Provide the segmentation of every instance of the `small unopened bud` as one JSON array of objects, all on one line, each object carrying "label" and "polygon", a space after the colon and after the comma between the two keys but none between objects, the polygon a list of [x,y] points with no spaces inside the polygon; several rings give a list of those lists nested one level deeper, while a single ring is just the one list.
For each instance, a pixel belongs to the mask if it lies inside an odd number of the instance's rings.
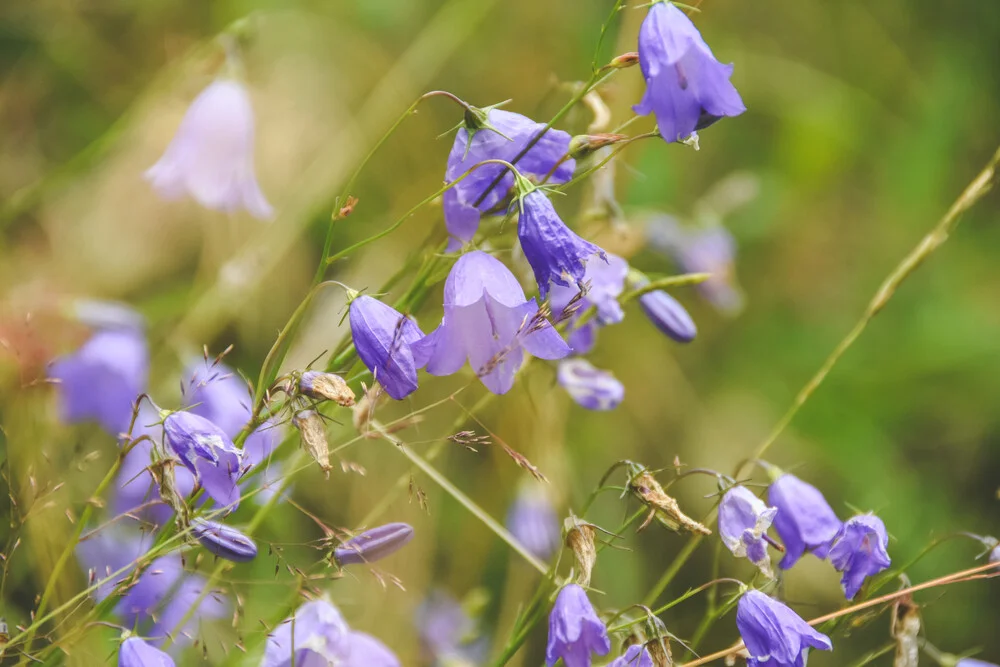
[{"label": "small unopened bud", "polygon": [[568,152],[571,158],[579,160],[586,157],[598,150],[606,146],[620,142],[628,138],[628,135],[600,133],[602,134],[583,135],[579,135],[572,137],[569,146]]},{"label": "small unopened bud", "polygon": [[364,532],[341,545],[334,550],[334,558],[339,566],[377,561],[399,550],[412,539],[414,532],[412,527],[405,523],[390,523]]},{"label": "small unopened bud", "polygon": [[194,536],[208,551],[221,558],[235,562],[247,562],[252,560],[257,556],[258,550],[256,544],[248,537],[239,531],[220,523],[199,518],[194,518],[191,523],[191,529]]},{"label": "small unopened bud", "polygon": [[648,470],[636,469],[629,481],[629,490],[633,495],[650,509],[650,513],[638,530],[644,529],[654,518],[658,518],[663,525],[677,532],[685,531],[707,535],[711,535],[712,531],[701,523],[691,518],[682,512],[677,501],[666,493],[660,484]]},{"label": "small unopened bud", "polygon": [[307,396],[319,400],[330,400],[344,407],[352,407],[355,403],[355,396],[344,379],[336,374],[314,371],[306,371],[301,375],[299,383],[299,392]]},{"label": "small unopened bud", "polygon": [[596,531],[593,525],[580,522],[574,517],[570,517],[565,520],[564,528],[566,532],[565,544],[572,551],[576,564],[576,582],[583,587],[589,587],[593,568],[596,562],[597,555],[595,541]]},{"label": "small unopened bud", "polygon": [[313,410],[306,410],[298,413],[292,418],[293,425],[299,430],[302,444],[307,453],[316,461],[324,472],[329,471],[331,467],[329,461],[329,449],[324,422],[321,416]]},{"label": "small unopened bud", "polygon": [[697,327],[685,308],[674,298],[662,290],[656,290],[639,296],[640,305],[649,320],[663,333],[677,342],[684,343],[692,341],[697,336]]},{"label": "small unopened bud", "polygon": [[607,67],[615,69],[622,69],[631,67],[639,64],[639,54],[636,52],[627,52],[616,57],[611,60]]}]

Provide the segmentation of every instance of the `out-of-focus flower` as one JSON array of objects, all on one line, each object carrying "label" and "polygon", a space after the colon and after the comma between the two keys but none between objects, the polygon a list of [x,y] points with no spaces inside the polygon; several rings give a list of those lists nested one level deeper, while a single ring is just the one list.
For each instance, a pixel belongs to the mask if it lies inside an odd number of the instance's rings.
[{"label": "out-of-focus flower", "polygon": [[299,391],[305,395],[318,400],[330,400],[344,407],[352,407],[355,403],[355,395],[343,378],[336,374],[314,371],[304,371],[300,377],[298,387]]},{"label": "out-of-focus flower", "polygon": [[378,300],[366,295],[361,295],[352,300],[349,307],[349,318],[353,342],[360,358],[389,396],[399,401],[417,389],[417,367],[411,347],[423,337],[423,333],[413,320]]},{"label": "out-of-focus flower", "polygon": [[105,599],[113,591],[116,584],[127,578],[135,563],[148,549],[152,541],[150,536],[127,530],[114,526],[109,526],[93,533],[76,545],[76,553],[81,566],[85,570],[92,570],[97,588],[93,595],[94,599],[99,602]]},{"label": "out-of-focus flower", "polygon": [[507,512],[506,525],[511,534],[530,552],[542,561],[548,560],[560,546],[561,540],[560,522],[552,505],[545,493],[534,489],[524,488],[517,496]]},{"label": "out-of-focus flower", "polygon": [[485,386],[493,393],[502,394],[510,390],[516,373],[523,361],[525,351],[542,359],[559,359],[569,354],[570,348],[546,319],[540,316],[535,299],[528,300],[513,274],[497,259],[481,251],[474,251],[461,256],[450,272],[444,288],[444,316],[440,326],[413,347],[418,368],[424,366],[431,375],[449,375],[458,371],[467,360]]},{"label": "out-of-focus flower", "polygon": [[633,108],[638,115],[655,114],[661,136],[668,142],[684,140],[697,130],[707,127],[722,117],[741,115],[746,109],[739,94],[730,81],[733,66],[719,63],[693,23],[679,8],[668,2],[655,2],[644,20],[639,32],[639,57],[641,70],[647,86],[643,100]]},{"label": "out-of-focus flower", "polygon": [[346,639],[346,659],[340,663],[335,663],[346,667],[400,667],[400,662],[394,653],[379,640],[369,634],[353,630],[348,632]]},{"label": "out-of-focus flower", "polygon": [[769,507],[744,486],[735,486],[725,493],[719,507],[718,524],[720,537],[727,548],[737,557],[746,557],[768,577],[773,577],[770,565],[770,559],[765,538],[766,532],[771,525],[778,510],[773,507]]},{"label": "out-of-focus flower", "polygon": [[[553,315],[558,319],[574,299],[576,310],[573,315],[567,341],[573,349],[574,353],[580,355],[589,353],[593,348],[598,326],[619,323],[625,316],[618,300],[624,289],[629,267],[625,260],[607,252],[607,262],[595,261],[587,261],[583,282],[589,285],[585,296],[577,284],[565,286],[556,284],[552,287],[549,300]],[[596,317],[592,317],[581,326],[577,323],[581,315],[593,305],[596,309]]]},{"label": "out-of-focus flower", "polygon": [[240,491],[237,483],[243,473],[242,452],[235,447],[227,434],[209,420],[189,412],[170,412],[163,421],[166,443],[182,462],[196,477],[209,496],[223,507],[233,510],[239,505]]},{"label": "out-of-focus flower", "polygon": [[247,536],[235,529],[218,522],[210,521],[200,518],[194,518],[191,524],[191,530],[196,539],[210,552],[222,558],[235,562],[248,562],[254,559],[258,552],[256,544]]},{"label": "out-of-focus flower", "polygon": [[[474,113],[466,119],[473,121],[472,136],[466,127],[460,128],[448,158],[445,180],[450,183],[474,165],[488,159],[498,159],[511,162],[545,126],[518,114],[491,108],[480,120]],[[471,240],[478,228],[481,214],[494,208],[506,200],[514,182],[514,176],[501,164],[487,164],[473,170],[468,176],[444,193],[443,204],[446,225],[452,237],[450,251]],[[542,179],[551,173],[548,183],[563,184],[571,178],[575,167],[575,161],[570,159],[560,162],[569,151],[570,135],[560,130],[549,129],[541,138],[515,165],[520,173]],[[502,172],[504,176],[494,188],[487,190]]]},{"label": "out-of-focus flower", "polygon": [[581,284],[584,278],[587,264],[597,255],[601,261],[607,261],[605,252],[597,245],[583,239],[574,232],[560,219],[548,197],[542,191],[535,189],[520,198],[521,212],[518,223],[518,235],[524,255],[533,270],[541,297],[545,298],[551,283],[565,286]]},{"label": "out-of-focus flower", "polygon": [[326,600],[314,600],[301,605],[292,617],[281,623],[268,637],[265,654],[260,667],[290,667],[293,663],[297,666],[307,667],[311,665],[340,665],[345,660],[349,649],[348,636],[350,630],[337,608]]},{"label": "out-of-focus flower", "polygon": [[414,532],[410,525],[403,523],[390,523],[366,531],[352,538],[334,550],[334,558],[340,566],[372,562],[385,558],[403,547],[413,538]]},{"label": "out-of-focus flower", "polygon": [[98,330],[129,330],[137,332],[144,331],[146,324],[145,319],[128,305],[120,302],[82,298],[71,301],[69,309],[72,317],[89,327]]},{"label": "out-of-focus flower", "polygon": [[954,667],[999,667],[994,663],[990,663],[976,659],[966,658],[958,660]]},{"label": "out-of-focus flower", "polygon": [[641,645],[633,645],[628,647],[624,654],[613,661],[608,667],[654,667],[653,660],[646,648]]},{"label": "out-of-focus flower", "polygon": [[254,116],[248,93],[242,84],[230,79],[218,79],[202,91],[187,110],[175,136],[158,162],[145,172],[145,177],[162,198],[173,201],[188,194],[206,208],[232,213],[242,208],[258,219],[273,218],[273,210],[258,186],[254,169]]},{"label": "out-of-focus flower", "polygon": [[175,662],[169,655],[152,646],[139,637],[132,636],[123,641],[119,650],[118,667],[175,667]]},{"label": "out-of-focus flower", "polygon": [[568,584],[560,590],[549,617],[549,629],[546,656],[546,664],[551,667],[561,658],[567,667],[591,667],[593,653],[602,656],[610,652],[611,646],[606,627],[597,615],[584,590],[578,584]]},{"label": "out-of-focus flower", "polygon": [[992,563],[996,563],[1000,562],[1000,545],[995,546],[989,554],[988,562]]},{"label": "out-of-focus flower", "polygon": [[[164,525],[169,519],[172,513],[171,507],[161,500],[161,493],[150,470],[154,448],[153,442],[144,440],[135,444],[127,453],[119,469],[116,487],[111,504],[112,510],[117,514],[129,514],[158,526]],[[195,478],[187,468],[180,466],[173,466],[162,474],[173,474],[173,487],[182,498],[190,495],[195,485]],[[159,434],[142,426],[144,433],[159,441]],[[144,417],[140,413],[140,420]]]},{"label": "out-of-focus flower", "polygon": [[466,612],[461,603],[443,591],[435,590],[421,603],[415,616],[415,621],[425,659],[429,662],[449,665],[454,662],[460,664],[463,660],[473,664],[478,664],[481,651],[486,646],[482,642],[470,643],[475,629],[475,623]]},{"label": "out-of-focus flower", "polygon": [[133,410],[133,402],[146,389],[149,359],[144,333],[136,328],[98,330],[77,352],[55,360],[49,370],[49,378],[59,382],[59,400],[62,418],[67,423],[95,420],[109,433],[115,436],[128,430]]},{"label": "out-of-focus flower", "polygon": [[742,596],[738,603],[736,619],[738,630],[750,656],[747,661],[748,667],[804,667],[808,649],[833,650],[829,637],[815,630],[786,605],[758,591],[751,589]]},{"label": "out-of-focus flower", "polygon": [[589,410],[603,411],[615,409],[624,398],[624,386],[610,372],[597,369],[584,358],[574,358],[560,361],[557,373],[558,382],[567,392],[577,404]]},{"label": "out-of-focus flower", "polygon": [[639,296],[640,306],[647,317],[660,331],[670,338],[681,343],[691,342],[697,335],[696,325],[684,307],[675,299],[663,290],[655,290]]},{"label": "out-of-focus flower", "polygon": [[772,522],[787,551],[778,566],[783,569],[791,568],[807,551],[822,559],[826,557],[833,542],[843,525],[818,489],[791,474],[782,474],[768,489],[768,502],[779,511]]},{"label": "out-of-focus flower", "polygon": [[854,516],[844,523],[829,552],[829,558],[834,567],[843,574],[841,583],[847,600],[853,600],[867,577],[874,575],[888,568],[891,564],[891,560],[887,552],[888,536],[885,526],[881,519],[871,514]]}]

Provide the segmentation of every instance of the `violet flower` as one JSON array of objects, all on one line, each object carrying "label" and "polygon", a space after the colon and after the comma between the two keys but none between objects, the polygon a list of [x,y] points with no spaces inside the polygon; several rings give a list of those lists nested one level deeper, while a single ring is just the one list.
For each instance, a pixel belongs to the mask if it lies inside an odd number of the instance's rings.
[{"label": "violet flower", "polygon": [[693,340],[697,334],[697,327],[685,308],[675,299],[663,290],[655,290],[646,293],[639,297],[640,306],[647,317],[662,333],[679,343],[687,343]]},{"label": "violet flower", "polygon": [[771,525],[778,510],[773,507],[769,507],[748,489],[742,486],[736,486],[727,491],[719,505],[718,520],[719,534],[725,546],[737,557],[746,557],[768,577],[773,577],[770,565],[770,558],[767,548],[766,532]]},{"label": "violet flower", "polygon": [[521,196],[518,226],[518,236],[525,257],[532,268],[542,299],[547,295],[550,283],[566,286],[582,284],[586,271],[586,266],[597,254],[603,261],[607,261],[606,253],[598,246],[581,238],[560,219],[552,204],[542,191],[534,189]]},{"label": "violet flower", "polygon": [[435,590],[419,605],[414,620],[420,639],[422,652],[427,662],[435,664],[451,664],[451,661],[468,660],[475,664],[476,654],[486,646],[481,643],[469,644],[468,640],[474,634],[475,622],[469,616],[461,604],[446,592]]},{"label": "violet flower", "polygon": [[739,599],[737,610],[736,621],[739,632],[750,656],[747,660],[748,667],[804,667],[808,649],[833,650],[829,637],[815,630],[786,605],[756,590],[750,589]]},{"label": "violet flower", "polygon": [[790,569],[805,553],[810,552],[822,559],[826,558],[832,544],[843,525],[818,489],[790,474],[782,474],[768,489],[768,502],[778,509],[773,524],[785,547],[785,555],[779,564],[780,569]]},{"label": "violet flower", "polygon": [[76,554],[82,569],[92,571],[97,588],[92,595],[97,602],[101,602],[112,593],[117,583],[127,580],[137,560],[147,552],[152,543],[151,535],[129,530],[113,525],[93,533],[76,545]]},{"label": "violet flower", "polygon": [[297,666],[339,664],[346,658],[349,644],[348,640],[349,628],[337,608],[325,600],[314,600],[301,605],[291,618],[285,620],[268,635],[265,654],[260,667],[290,667],[293,663]]},{"label": "violet flower", "polygon": [[[172,515],[172,509],[161,500],[160,490],[149,468],[153,462],[154,442],[142,441],[134,445],[125,456],[118,473],[116,486],[111,503],[112,510],[118,515],[127,513],[156,526],[165,525]],[[188,469],[182,466],[174,466],[172,471],[174,476],[174,486],[181,497],[188,497],[195,487],[195,478]],[[159,439],[158,434],[153,436],[152,429],[142,429],[150,431],[149,436]]]},{"label": "violet flower", "polygon": [[235,447],[227,434],[207,419],[188,412],[170,412],[163,421],[166,444],[196,477],[208,495],[220,505],[232,511],[239,505],[240,495],[238,481],[243,473],[242,452]]},{"label": "violet flower", "polygon": [[885,526],[881,519],[871,514],[854,516],[844,523],[829,551],[829,558],[834,567],[843,574],[841,583],[847,600],[853,600],[863,584],[865,579],[886,569],[891,565],[891,560],[887,552],[888,536]]},{"label": "violet flower", "polygon": [[629,646],[623,655],[615,659],[608,667],[654,667],[653,660],[645,646],[637,644]]},{"label": "violet flower", "polygon": [[243,208],[258,219],[271,219],[274,211],[259,188],[254,171],[254,116],[248,93],[243,85],[233,80],[219,78],[202,91],[187,110],[175,136],[158,162],[145,172],[145,177],[164,200],[176,200],[188,194],[206,208],[231,213]]},{"label": "violet flower", "polygon": [[958,660],[954,667],[999,667],[994,663],[990,663],[976,659],[966,658]]},{"label": "violet flower", "polygon": [[133,636],[124,640],[119,648],[118,667],[175,667],[175,662],[169,655],[152,646],[139,637]]},{"label": "violet flower", "polygon": [[239,563],[248,562],[256,558],[258,551],[256,544],[248,537],[239,531],[221,523],[200,518],[193,518],[191,525],[192,533],[205,549],[221,558]]},{"label": "violet flower", "polygon": [[334,558],[341,567],[346,565],[373,562],[388,556],[402,548],[413,538],[414,532],[410,525],[403,523],[390,523],[366,531],[350,539],[334,550]]},{"label": "violet flower", "polygon": [[467,360],[485,386],[494,394],[504,394],[512,388],[515,375],[523,362],[524,351],[543,359],[559,359],[569,354],[570,348],[546,319],[540,316],[535,299],[528,300],[513,274],[498,260],[482,251],[473,251],[460,257],[450,272],[444,288],[444,315],[441,325],[413,347],[417,367],[425,367],[431,375],[449,375],[458,371]]},{"label": "violet flower", "polygon": [[[519,114],[490,108],[481,121],[474,114],[466,117],[480,127],[472,128],[472,139],[468,127],[460,128],[448,158],[445,179],[449,184],[474,165],[491,158],[511,162],[545,126]],[[452,238],[449,251],[457,250],[461,244],[471,240],[478,228],[481,214],[493,209],[506,200],[514,182],[514,175],[501,164],[485,164],[475,169],[465,178],[443,194],[443,205],[446,226]],[[570,135],[560,130],[549,129],[541,138],[516,164],[520,173],[542,179],[551,173],[548,182],[554,184],[566,183],[571,177],[575,168],[575,160],[560,161],[569,151]],[[476,203],[500,174],[504,174],[498,184],[490,190],[477,206]]]},{"label": "violet flower", "polygon": [[693,23],[680,9],[671,3],[658,1],[653,4],[642,24],[639,35],[639,57],[641,70],[647,86],[643,99],[633,110],[640,115],[655,114],[661,136],[669,143],[685,139],[697,130],[708,126],[724,116],[736,116],[742,114],[746,109],[739,94],[730,81],[733,66],[719,63]]},{"label": "violet flower", "polygon": [[[582,282],[588,285],[587,293],[583,296],[580,286],[575,284],[566,286],[557,284],[552,286],[549,298],[550,306],[554,317],[561,319],[566,308],[575,300],[575,311],[572,317],[567,340],[576,355],[588,354],[593,348],[598,326],[614,324],[622,321],[624,313],[617,299],[624,291],[626,277],[629,269],[628,264],[623,258],[606,252],[607,262],[587,261]],[[582,325],[577,324],[580,316],[592,306],[596,307],[596,317],[592,317]]]},{"label": "violet flower", "polygon": [[59,401],[63,422],[72,423],[94,420],[110,434],[116,436],[128,430],[136,398],[145,390],[148,376],[149,356],[144,334],[140,329],[123,328],[97,331],[77,352],[56,359],[50,366],[49,378],[58,382]]},{"label": "violet flower", "polygon": [[624,386],[609,372],[598,369],[582,358],[560,360],[557,373],[557,380],[575,402],[582,407],[589,410],[602,411],[613,410],[624,400]]},{"label": "violet flower", "polygon": [[597,615],[584,590],[578,584],[570,584],[563,587],[558,594],[549,617],[549,629],[546,653],[546,664],[551,667],[561,658],[566,667],[590,667],[592,663],[591,654],[604,655],[610,653],[611,645],[606,626]]},{"label": "violet flower", "polygon": [[1000,562],[1000,545],[998,545],[992,549],[988,558],[988,563],[996,563]]},{"label": "violet flower", "polygon": [[349,318],[353,341],[359,357],[388,395],[397,400],[403,399],[417,389],[417,369],[421,364],[415,364],[412,346],[423,337],[423,333],[413,320],[378,300],[366,295],[362,295],[351,300],[349,308]]},{"label": "violet flower", "polygon": [[400,662],[393,652],[379,640],[367,633],[351,630],[346,637],[346,657],[343,662],[335,663],[344,667],[400,667]]},{"label": "violet flower", "polygon": [[544,492],[531,489],[523,489],[517,496],[508,511],[505,522],[509,531],[526,549],[540,560],[547,561],[561,545],[561,525],[555,510]]}]

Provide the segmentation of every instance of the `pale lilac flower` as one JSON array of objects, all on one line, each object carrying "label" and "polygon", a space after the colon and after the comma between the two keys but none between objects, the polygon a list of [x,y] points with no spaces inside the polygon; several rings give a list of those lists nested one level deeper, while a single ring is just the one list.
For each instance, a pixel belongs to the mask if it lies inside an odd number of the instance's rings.
[{"label": "pale lilac flower", "polygon": [[996,563],[1000,562],[1000,545],[995,546],[990,553],[988,560],[989,563]]},{"label": "pale lilac flower", "polygon": [[254,116],[248,93],[243,85],[233,80],[219,78],[202,91],[188,109],[174,138],[159,161],[144,173],[146,178],[161,197],[172,201],[188,194],[206,208],[231,213],[243,208],[256,218],[267,219],[273,217],[273,210],[258,186],[254,170]]},{"label": "pale lilac flower", "polygon": [[236,449],[228,435],[217,426],[203,417],[187,412],[170,412],[163,421],[166,444],[196,477],[208,495],[220,505],[232,511],[238,506],[240,498],[238,481],[244,472],[241,450]]},{"label": "pale lilac flower", "polygon": [[599,369],[583,358],[573,358],[560,361],[557,373],[557,380],[577,404],[588,410],[605,411],[615,409],[624,398],[624,386],[610,372]]},{"label": "pale lilac flower", "polygon": [[999,667],[994,663],[990,663],[975,659],[967,658],[963,658],[956,663],[955,667]]},{"label": "pale lilac flower", "polygon": [[413,320],[378,300],[366,295],[361,295],[352,300],[349,307],[349,319],[353,341],[359,357],[390,397],[396,400],[401,400],[417,389],[417,370],[421,364],[415,364],[412,346],[423,337],[423,333]]},{"label": "pale lilac flower", "polygon": [[544,561],[549,559],[561,545],[561,525],[555,510],[545,493],[535,489],[523,489],[517,496],[508,511],[505,524],[513,536],[531,553],[539,559]]},{"label": "pale lilac flower", "polygon": [[337,664],[343,667],[400,667],[400,662],[393,652],[380,641],[367,633],[351,630],[346,636],[346,656],[343,662]]},{"label": "pale lilac flower", "polygon": [[335,606],[325,600],[314,600],[301,605],[296,611],[293,617],[285,620],[268,636],[265,654],[260,667],[290,667],[293,663],[298,667],[341,665],[349,652],[348,626]]},{"label": "pale lilac flower", "polygon": [[725,546],[737,557],[746,557],[768,577],[773,577],[770,565],[770,558],[767,547],[766,532],[771,525],[778,510],[773,507],[769,507],[748,489],[742,486],[735,486],[726,492],[719,506],[718,521],[719,534]]},{"label": "pale lilac flower", "polygon": [[[485,117],[486,127],[473,114],[472,118],[480,127],[473,129],[471,141],[467,127],[460,128],[448,158],[445,180],[450,183],[476,164],[488,159],[498,159],[511,162],[545,126],[519,114],[490,108]],[[450,251],[457,250],[460,245],[471,240],[478,228],[481,215],[507,200],[515,177],[501,164],[486,164],[475,169],[465,178],[444,193],[443,204],[446,226],[452,237]],[[575,160],[559,161],[568,153],[570,137],[566,132],[550,128],[533,147],[517,162],[516,167],[521,174],[533,176],[540,180],[551,172],[548,183],[563,184],[571,178],[575,167]],[[504,174],[500,182],[483,196],[500,173]]]},{"label": "pale lilac flower", "polygon": [[449,594],[436,589],[421,603],[415,615],[415,623],[421,642],[422,651],[427,662],[450,664],[464,659],[475,665],[480,654],[486,645],[481,642],[469,644],[469,640],[475,631],[475,623],[466,612],[462,605]]},{"label": "pale lilac flower", "polygon": [[888,568],[891,564],[891,560],[887,552],[888,536],[885,526],[881,519],[871,514],[854,516],[844,523],[829,552],[829,558],[834,567],[843,574],[841,583],[847,600],[853,600],[868,576],[874,575]]},{"label": "pale lilac flower", "polygon": [[647,649],[642,645],[633,645],[628,647],[625,653],[613,661],[608,667],[654,667],[654,663]]},{"label": "pale lilac flower", "polygon": [[528,300],[513,274],[497,259],[481,251],[474,251],[461,256],[450,272],[444,288],[444,315],[441,325],[413,347],[417,367],[424,367],[433,375],[449,375],[458,371],[467,360],[485,386],[493,393],[502,394],[510,390],[516,373],[523,362],[524,351],[543,359],[559,359],[570,353],[569,347],[547,320],[539,316],[538,307],[534,299]]},{"label": "pale lilac flower", "polygon": [[334,558],[340,566],[373,562],[386,557],[402,548],[413,538],[414,532],[410,525],[398,522],[383,525],[366,531],[350,539],[334,550]]},{"label": "pale lilac flower", "polygon": [[208,551],[221,558],[235,562],[249,562],[257,556],[258,550],[256,544],[248,537],[239,531],[221,523],[196,517],[192,520],[191,529],[193,535]]},{"label": "pale lilac flower", "polygon": [[146,323],[144,317],[126,304],[118,302],[83,298],[72,300],[70,311],[74,318],[89,327],[96,330],[128,330],[140,332],[145,329]]},{"label": "pale lilac flower", "polygon": [[[111,507],[115,514],[129,514],[157,526],[162,526],[169,520],[173,513],[171,508],[161,500],[160,491],[149,469],[153,461],[154,442],[144,440],[134,445],[125,456],[118,473],[116,486],[111,503]],[[195,478],[186,467],[173,465],[174,485],[180,495],[185,498],[190,495],[195,485]],[[134,437],[146,432],[159,441],[159,435],[154,430],[143,427],[143,432],[133,433]]]},{"label": "pale lilac flower", "polygon": [[750,589],[740,598],[737,609],[736,622],[742,639],[750,656],[747,660],[748,667],[805,667],[808,649],[833,650],[829,637],[815,630],[786,605],[758,591]]},{"label": "pale lilac flower", "polygon": [[584,590],[578,584],[568,584],[560,590],[549,616],[549,628],[546,655],[546,664],[551,667],[561,658],[566,667],[591,667],[593,653],[602,656],[610,653],[611,645],[606,626],[597,615]]},{"label": "pale lilac flower", "polygon": [[786,551],[778,567],[789,570],[807,551],[822,559],[826,558],[832,544],[843,525],[818,489],[790,474],[783,474],[768,488],[768,502],[779,510],[772,523],[781,539]]},{"label": "pale lilac flower", "polygon": [[175,667],[175,662],[169,655],[152,646],[139,637],[132,636],[124,640],[119,648],[118,667]]},{"label": "pale lilac flower", "polygon": [[639,296],[640,306],[647,317],[660,331],[673,340],[682,343],[691,342],[697,335],[697,328],[691,317],[686,310],[678,301],[663,290],[655,290]]},{"label": "pale lilac flower", "polygon": [[679,8],[668,2],[654,2],[643,22],[639,36],[639,52],[640,66],[647,85],[644,98],[633,110],[640,115],[655,114],[661,136],[668,142],[683,140],[699,129],[706,127],[724,116],[737,116],[747,110],[730,79],[734,66],[719,63],[693,23]]},{"label": "pale lilac flower", "polygon": [[147,552],[152,543],[152,536],[123,528],[112,524],[93,533],[78,543],[75,549],[77,557],[82,569],[92,570],[97,589],[92,595],[98,603],[110,595],[118,583],[127,580],[134,568],[136,560]]},{"label": "pale lilac flower", "polygon": [[[589,353],[593,348],[598,326],[614,324],[622,321],[624,313],[617,299],[624,290],[629,267],[625,259],[606,252],[607,262],[587,261],[582,283],[588,285],[586,294],[578,297],[582,292],[581,287],[575,284],[564,286],[557,284],[552,286],[549,298],[550,306],[554,317],[559,318],[571,302],[576,299],[575,306],[576,310],[571,320],[567,341],[573,349],[574,353],[580,355]],[[580,326],[577,320],[592,306],[596,307],[596,315]]]}]

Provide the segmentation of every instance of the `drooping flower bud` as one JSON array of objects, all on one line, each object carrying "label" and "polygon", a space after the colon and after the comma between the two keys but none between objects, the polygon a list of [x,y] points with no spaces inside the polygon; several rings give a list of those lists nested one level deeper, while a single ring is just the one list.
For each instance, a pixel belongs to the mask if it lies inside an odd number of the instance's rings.
[{"label": "drooping flower bud", "polygon": [[688,516],[680,509],[677,501],[666,493],[663,488],[650,471],[639,465],[631,464],[630,469],[629,490],[636,498],[650,509],[650,513],[638,530],[644,529],[656,517],[665,527],[677,532],[685,531],[707,535],[711,535],[712,531],[701,523]]},{"label": "drooping flower bud", "polygon": [[258,550],[256,544],[248,537],[239,531],[220,523],[199,518],[194,518],[191,523],[191,530],[196,539],[210,552],[221,558],[235,562],[249,562],[257,556]]},{"label": "drooping flower bud", "polygon": [[576,584],[568,584],[560,590],[549,616],[549,628],[546,653],[546,665],[553,667],[561,658],[567,667],[590,667],[592,653],[602,656],[610,652],[611,646],[606,626],[597,615],[583,588]]},{"label": "drooping flower bud", "polygon": [[414,532],[412,527],[405,523],[390,523],[364,532],[349,540],[334,550],[334,558],[339,566],[372,562],[385,558],[403,547],[413,538]]},{"label": "drooping flower bud", "polygon": [[319,465],[324,472],[329,471],[331,467],[329,461],[329,448],[325,425],[322,418],[315,410],[305,410],[297,413],[292,419],[292,424],[300,433],[302,446],[306,451]]},{"label": "drooping flower bud", "polygon": [[843,574],[841,584],[847,599],[852,600],[860,589],[866,578],[887,569],[891,564],[891,560],[887,552],[888,536],[884,523],[876,515],[868,514],[853,517],[844,523],[829,553],[829,558],[834,567]]},{"label": "drooping flower bud", "polygon": [[748,664],[788,667],[807,664],[805,655],[809,648],[832,651],[832,644],[829,638],[811,627],[789,607],[759,591],[750,589],[738,601],[736,620],[737,626],[749,655]]},{"label": "drooping flower bud", "polygon": [[235,447],[228,435],[211,421],[189,412],[171,412],[166,415],[163,423],[166,442],[181,461],[196,477],[209,496],[223,507],[233,510],[239,505],[240,493],[237,483],[242,474],[242,452]]},{"label": "drooping flower bud", "polygon": [[168,654],[152,646],[142,639],[135,636],[130,636],[123,641],[119,650],[118,667],[175,667],[175,662]]},{"label": "drooping flower bud", "polygon": [[807,483],[790,474],[783,474],[768,488],[768,502],[779,510],[773,524],[786,549],[785,555],[779,564],[780,569],[789,569],[805,553],[810,552],[822,559],[826,557],[833,542],[840,530],[842,524],[819,490]]},{"label": "drooping flower bud", "polygon": [[684,343],[692,341],[697,336],[697,327],[685,308],[674,298],[662,290],[656,290],[639,296],[640,306],[650,321],[663,333],[677,342]]},{"label": "drooping flower bud", "polygon": [[777,508],[769,507],[748,489],[742,486],[735,486],[726,492],[719,506],[718,520],[719,534],[725,546],[737,557],[746,557],[768,577],[773,578],[767,546],[766,532],[771,525],[777,512]]},{"label": "drooping flower bud", "polygon": [[596,531],[593,525],[581,522],[575,517],[571,516],[565,520],[564,526],[566,533],[565,541],[566,545],[573,553],[576,564],[575,580],[584,587],[589,587],[593,568],[596,562],[597,555],[595,541]]},{"label": "drooping flower bud", "polygon": [[628,135],[620,134],[600,133],[591,135],[577,135],[572,138],[569,145],[569,155],[573,158],[577,160],[587,157],[603,147],[618,143],[628,138]]},{"label": "drooping flower bud", "polygon": [[640,63],[640,57],[638,52],[627,52],[612,59],[609,64],[608,67],[616,69],[622,69],[632,67]]},{"label": "drooping flower bud", "polygon": [[401,400],[417,389],[417,369],[410,347],[425,336],[413,320],[378,300],[366,295],[362,295],[350,301],[349,318],[352,338],[359,357],[388,395],[396,400]]},{"label": "drooping flower bud", "polygon": [[307,371],[301,374],[298,387],[300,392],[305,395],[318,400],[330,400],[344,407],[352,407],[355,403],[355,395],[343,378],[336,374],[314,371]]},{"label": "drooping flower bud", "polygon": [[583,358],[563,359],[558,365],[557,380],[577,404],[588,410],[605,411],[615,409],[624,398],[624,386],[609,372],[598,369]]}]

